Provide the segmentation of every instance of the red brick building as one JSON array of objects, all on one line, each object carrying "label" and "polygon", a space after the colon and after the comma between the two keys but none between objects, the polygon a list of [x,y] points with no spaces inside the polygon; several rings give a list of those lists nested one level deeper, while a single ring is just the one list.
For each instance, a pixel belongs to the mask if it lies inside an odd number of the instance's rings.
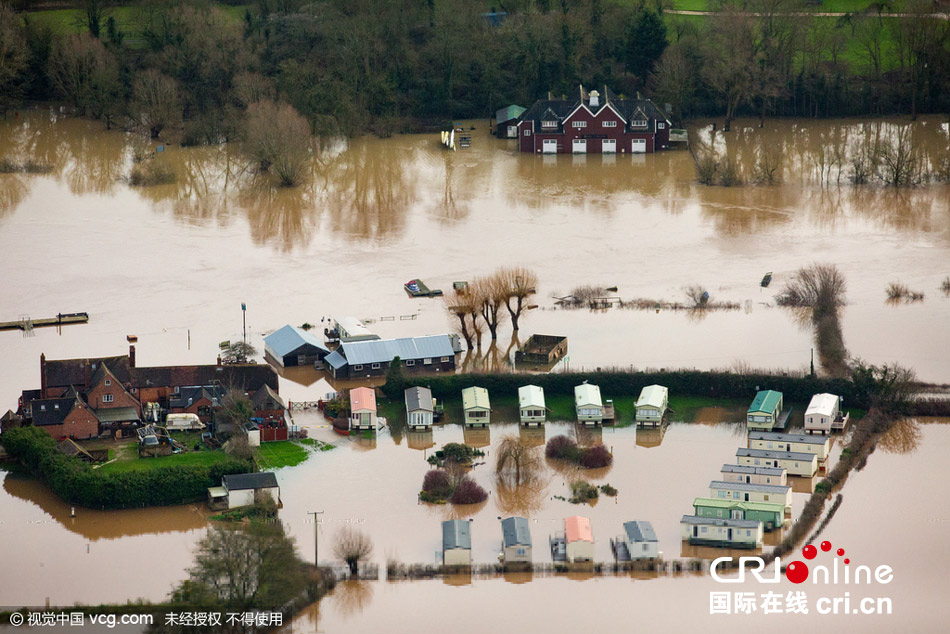
[{"label": "red brick building", "polygon": [[648,99],[620,99],[605,86],[603,94],[596,91],[587,92],[581,85],[575,98],[558,100],[553,99],[539,100],[521,116],[518,126],[519,147],[522,152],[551,154],[555,153],[596,154],[652,153],[669,146],[670,120]]},{"label": "red brick building", "polygon": [[69,390],[68,394],[61,398],[40,399],[34,400],[31,404],[33,424],[46,430],[53,438],[60,440],[64,438],[85,439],[98,437],[100,422],[95,412],[82,398],[76,390]]}]

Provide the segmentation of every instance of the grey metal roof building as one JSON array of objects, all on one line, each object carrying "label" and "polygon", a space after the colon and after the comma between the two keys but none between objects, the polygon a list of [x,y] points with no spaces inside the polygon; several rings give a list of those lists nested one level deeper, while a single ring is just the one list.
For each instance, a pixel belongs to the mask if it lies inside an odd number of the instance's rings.
[{"label": "grey metal roof building", "polygon": [[429,368],[437,371],[454,369],[455,356],[458,345],[456,335],[441,334],[417,337],[343,342],[337,350],[327,356],[324,361],[338,378],[347,376],[350,370],[367,373],[372,370],[385,371],[385,366],[398,356],[406,367],[412,369]]},{"label": "grey metal roof building", "polygon": [[764,493],[787,494],[791,487],[783,485],[777,485],[716,481],[711,481],[710,488],[718,490],[719,489],[735,491],[752,491]]},{"label": "grey metal roof building", "polygon": [[795,460],[810,461],[815,458],[815,454],[796,452],[775,451],[755,449],[739,448],[735,454],[740,457],[769,458],[783,460]]},{"label": "grey metal roof building", "polygon": [[471,549],[471,533],[470,522],[458,519],[443,521],[442,524],[443,550],[450,550],[459,548],[464,549]]},{"label": "grey metal roof building", "polygon": [[658,540],[654,530],[650,522],[644,521],[630,521],[624,523],[623,527],[628,538],[632,542],[657,542]]},{"label": "grey metal roof building", "polygon": [[753,520],[724,519],[691,515],[684,515],[681,520],[681,523],[686,523],[692,525],[700,525],[717,526],[737,528],[756,528],[761,524],[758,520]]},{"label": "grey metal roof building", "polygon": [[788,442],[823,445],[829,441],[828,436],[817,436],[809,434],[792,434],[758,431],[750,431],[747,437],[751,440],[759,440],[781,442]]},{"label": "grey metal roof building", "polygon": [[780,468],[756,466],[751,466],[728,464],[724,464],[721,470],[724,473],[736,473],[753,475],[781,476],[785,470]]},{"label": "grey metal roof building", "polygon": [[282,365],[287,366],[301,365],[299,360],[303,358],[305,363],[309,360],[318,358],[329,353],[328,348],[315,336],[297,327],[288,324],[264,338],[266,352],[276,361]]},{"label": "grey metal roof building", "polygon": [[408,411],[417,411],[422,410],[431,412],[434,410],[431,389],[423,387],[413,387],[405,389],[405,398],[406,406]]},{"label": "grey metal roof building", "polygon": [[503,542],[505,548],[517,545],[528,546],[532,546],[529,523],[527,519],[522,517],[509,517],[502,520]]}]

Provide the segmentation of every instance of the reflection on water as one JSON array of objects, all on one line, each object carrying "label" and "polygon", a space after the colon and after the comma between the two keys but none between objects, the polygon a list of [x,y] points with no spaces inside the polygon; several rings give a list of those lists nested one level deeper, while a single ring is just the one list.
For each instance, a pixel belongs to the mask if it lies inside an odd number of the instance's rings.
[{"label": "reflection on water", "polygon": [[636,433],[636,439],[637,445],[648,448],[660,446],[666,429],[665,425],[661,425],[656,427],[651,427],[637,428]]},{"label": "reflection on water", "polygon": [[466,445],[476,448],[483,448],[491,445],[491,436],[490,427],[466,427],[463,431],[463,440]]},{"label": "reflection on water", "polygon": [[922,433],[919,421],[914,418],[905,418],[894,424],[879,440],[876,446],[887,453],[910,454],[916,452],[922,437]]},{"label": "reflection on water", "polygon": [[344,619],[356,615],[366,609],[371,603],[373,599],[375,584],[370,582],[353,580],[345,580],[338,583],[328,597],[324,601],[329,602],[334,610],[340,614]]}]

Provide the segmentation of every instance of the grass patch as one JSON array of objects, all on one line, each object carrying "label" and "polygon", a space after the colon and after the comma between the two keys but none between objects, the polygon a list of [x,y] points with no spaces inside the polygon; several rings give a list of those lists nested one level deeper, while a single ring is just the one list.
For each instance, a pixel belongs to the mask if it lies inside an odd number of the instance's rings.
[{"label": "grass patch", "polygon": [[129,443],[128,445],[118,448],[115,453],[117,460],[99,467],[100,471],[104,473],[118,473],[158,469],[171,466],[212,466],[229,462],[231,458],[222,450],[211,451],[185,452],[168,456],[150,457],[142,458],[138,456],[137,444]]},{"label": "grass patch", "polygon": [[259,469],[268,470],[301,464],[309,457],[310,453],[306,447],[294,441],[263,442],[257,450]]},{"label": "grass patch", "polygon": [[310,438],[301,439],[296,441],[307,446],[312,447],[317,450],[322,451],[329,451],[335,449],[335,445]]}]

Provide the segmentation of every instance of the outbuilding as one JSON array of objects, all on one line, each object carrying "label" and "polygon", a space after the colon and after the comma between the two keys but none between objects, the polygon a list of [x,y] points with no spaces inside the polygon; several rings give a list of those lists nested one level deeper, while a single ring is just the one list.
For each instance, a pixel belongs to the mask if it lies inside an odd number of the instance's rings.
[{"label": "outbuilding", "polygon": [[532,560],[532,543],[528,519],[521,517],[508,517],[501,521],[503,537],[503,555],[505,564],[530,564]]},{"label": "outbuilding", "polygon": [[226,491],[227,507],[230,509],[253,505],[257,495],[265,495],[270,497],[276,504],[280,504],[280,490],[275,474],[271,472],[251,473],[224,475],[222,479],[222,488]]},{"label": "outbuilding", "polygon": [[604,415],[604,409],[599,386],[590,384],[585,381],[583,384],[576,386],[574,390],[575,396],[575,404],[578,421],[586,425],[601,425]]},{"label": "outbuilding", "polygon": [[638,425],[648,425],[655,426],[661,424],[668,408],[668,388],[658,385],[651,385],[643,388],[635,405],[636,412],[635,418]]},{"label": "outbuilding", "polygon": [[510,105],[506,107],[498,110],[495,114],[495,133],[498,138],[518,138],[518,123],[520,116],[528,109],[518,105]]},{"label": "outbuilding", "polygon": [[693,545],[733,548],[758,548],[763,546],[763,527],[761,522],[749,520],[722,519],[692,515],[684,515],[681,520],[682,539]]},{"label": "outbuilding", "polygon": [[349,393],[350,405],[350,428],[358,430],[375,430],[377,421],[377,411],[375,391],[371,388],[365,387],[352,388]]},{"label": "outbuilding", "polygon": [[466,426],[484,426],[490,424],[490,415],[491,411],[488,390],[481,387],[470,387],[462,390],[462,394],[464,417],[464,422]]},{"label": "outbuilding", "polygon": [[470,522],[462,520],[455,519],[442,522],[442,538],[443,566],[468,566],[472,565],[471,546],[471,531]]},{"label": "outbuilding", "polygon": [[783,393],[772,390],[762,390],[757,393],[747,412],[747,429],[752,430],[760,430],[771,431],[778,421],[783,408]]},{"label": "outbuilding", "polygon": [[546,411],[544,393],[543,388],[535,385],[527,385],[519,388],[518,392],[519,398],[519,412],[521,424],[529,426],[544,424],[546,417]]},{"label": "outbuilding", "polygon": [[630,521],[623,524],[625,541],[631,560],[646,559],[654,559],[659,557],[658,544],[658,540],[651,523],[647,521]]},{"label": "outbuilding", "polygon": [[417,430],[425,430],[432,428],[434,417],[434,404],[432,394],[430,389],[425,387],[412,387],[406,389],[404,393],[407,421],[407,425],[410,429]]},{"label": "outbuilding", "polygon": [[329,354],[329,350],[317,337],[302,329],[288,324],[264,338],[265,346],[265,354],[282,367],[310,365],[322,360],[325,356]]},{"label": "outbuilding", "polygon": [[581,516],[572,516],[564,519],[565,529],[566,555],[567,562],[573,563],[594,561],[594,542],[591,524],[589,518]]}]

